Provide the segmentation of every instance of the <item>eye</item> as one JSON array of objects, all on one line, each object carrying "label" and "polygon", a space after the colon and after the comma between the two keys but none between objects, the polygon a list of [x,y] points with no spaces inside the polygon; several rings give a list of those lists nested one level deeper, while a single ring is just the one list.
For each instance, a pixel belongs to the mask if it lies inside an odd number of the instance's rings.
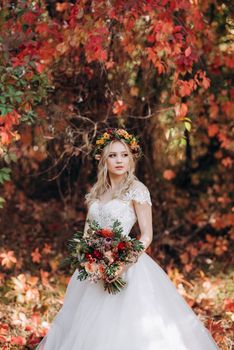
[{"label": "eye", "polygon": [[126,153],[122,155],[125,157],[128,157],[128,153]]},{"label": "eye", "polygon": [[110,154],[109,157],[113,158],[115,155],[116,154]]}]

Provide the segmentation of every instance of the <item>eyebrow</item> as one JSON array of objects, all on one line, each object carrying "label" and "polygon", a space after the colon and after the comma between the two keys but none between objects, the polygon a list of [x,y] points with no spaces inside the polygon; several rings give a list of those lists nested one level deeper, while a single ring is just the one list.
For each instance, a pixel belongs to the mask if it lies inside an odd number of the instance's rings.
[{"label": "eyebrow", "polygon": [[[115,154],[119,152],[115,152],[111,151],[110,154]],[[123,151],[120,153],[127,153],[127,151]]]}]

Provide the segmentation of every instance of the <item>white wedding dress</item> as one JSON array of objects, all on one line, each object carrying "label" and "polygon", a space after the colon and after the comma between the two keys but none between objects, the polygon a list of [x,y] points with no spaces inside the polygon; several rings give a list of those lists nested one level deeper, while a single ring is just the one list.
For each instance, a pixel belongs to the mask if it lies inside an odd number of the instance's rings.
[{"label": "white wedding dress", "polygon": [[[128,285],[120,292],[114,295],[104,291],[101,280],[97,284],[86,281],[80,281],[77,278],[78,273],[76,269],[68,284],[62,308],[57,314],[47,334],[37,346],[35,350],[212,350],[219,349],[212,336],[183,298],[165,272],[147,253],[142,253],[137,262],[122,274]],[[146,186],[140,182],[135,182],[133,187],[126,193],[124,199],[114,199],[104,204],[97,200],[91,204],[87,215],[91,220],[95,219],[103,227],[109,227],[117,219],[121,221],[124,234],[128,235],[137,219],[132,204],[132,200],[142,203],[146,201],[152,205],[149,192]],[[84,232],[86,232],[88,226],[86,221]]]}]

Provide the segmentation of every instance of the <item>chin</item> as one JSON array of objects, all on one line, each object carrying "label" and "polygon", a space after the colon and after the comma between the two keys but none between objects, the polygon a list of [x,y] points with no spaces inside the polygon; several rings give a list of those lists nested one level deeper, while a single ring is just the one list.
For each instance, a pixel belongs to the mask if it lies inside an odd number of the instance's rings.
[{"label": "chin", "polygon": [[126,170],[122,170],[116,171],[115,169],[112,173],[115,175],[124,175],[128,172]]}]

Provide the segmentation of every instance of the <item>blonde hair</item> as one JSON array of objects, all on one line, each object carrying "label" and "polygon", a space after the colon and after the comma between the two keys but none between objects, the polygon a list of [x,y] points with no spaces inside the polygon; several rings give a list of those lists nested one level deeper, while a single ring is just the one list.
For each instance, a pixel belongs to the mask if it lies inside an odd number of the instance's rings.
[{"label": "blonde hair", "polygon": [[94,201],[101,198],[100,197],[103,193],[111,187],[107,166],[106,162],[110,152],[111,145],[115,142],[120,142],[124,145],[129,156],[129,168],[127,172],[126,177],[122,180],[120,184],[116,190],[113,194],[113,198],[121,198],[126,192],[130,187],[134,181],[139,179],[134,174],[135,171],[136,159],[131,151],[129,147],[124,141],[120,139],[121,140],[114,140],[107,144],[103,149],[98,165],[97,181],[96,182],[91,189],[90,192],[85,195],[85,204],[88,206]]}]

